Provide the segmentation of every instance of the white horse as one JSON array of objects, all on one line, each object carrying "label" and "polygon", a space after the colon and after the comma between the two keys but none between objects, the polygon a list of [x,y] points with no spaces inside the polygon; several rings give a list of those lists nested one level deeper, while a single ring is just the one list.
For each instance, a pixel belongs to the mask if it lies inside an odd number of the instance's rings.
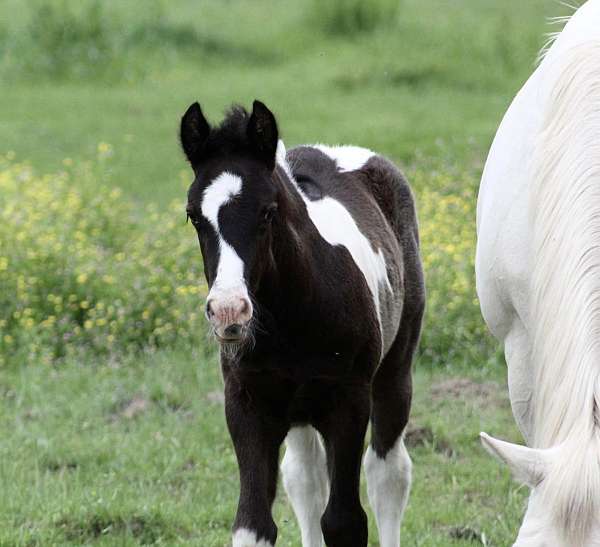
[{"label": "white horse", "polygon": [[512,411],[529,447],[519,446],[481,435],[484,446],[512,469],[514,476],[531,487],[529,503],[515,546],[522,547],[600,547],[600,0],[590,0],[574,14],[509,109],[497,133],[484,172],[478,203],[477,285],[483,316],[494,335],[504,343]]}]

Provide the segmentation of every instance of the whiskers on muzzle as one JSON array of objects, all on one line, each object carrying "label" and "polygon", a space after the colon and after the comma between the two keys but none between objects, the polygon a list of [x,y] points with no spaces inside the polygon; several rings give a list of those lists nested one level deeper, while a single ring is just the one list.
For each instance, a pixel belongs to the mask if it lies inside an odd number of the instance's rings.
[{"label": "whiskers on muzzle", "polygon": [[229,339],[219,336],[214,328],[210,328],[210,334],[212,339],[217,342],[220,348],[220,352],[223,357],[229,360],[234,360],[242,355],[246,351],[250,351],[254,348],[256,343],[255,330],[258,322],[253,317],[247,324],[242,327],[242,331],[240,336],[234,339]]}]

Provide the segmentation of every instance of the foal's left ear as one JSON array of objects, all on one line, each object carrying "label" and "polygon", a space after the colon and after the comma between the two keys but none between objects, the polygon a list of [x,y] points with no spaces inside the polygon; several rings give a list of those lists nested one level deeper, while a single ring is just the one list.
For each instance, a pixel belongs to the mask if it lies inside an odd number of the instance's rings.
[{"label": "foal's left ear", "polygon": [[253,110],[248,123],[247,130],[247,134],[250,144],[258,158],[266,164],[269,169],[274,169],[278,139],[278,132],[276,120],[272,113],[262,102],[255,100],[253,104]]},{"label": "foal's left ear", "polygon": [[209,124],[204,115],[198,102],[194,102],[187,110],[181,120],[180,133],[181,144],[188,160],[193,167],[198,163],[201,158],[202,152],[211,130]]}]

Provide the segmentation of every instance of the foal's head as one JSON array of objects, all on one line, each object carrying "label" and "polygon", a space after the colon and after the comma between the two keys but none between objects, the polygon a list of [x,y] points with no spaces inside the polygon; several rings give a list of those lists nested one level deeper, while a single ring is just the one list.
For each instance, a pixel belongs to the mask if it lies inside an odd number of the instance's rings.
[{"label": "foal's head", "polygon": [[180,136],[183,149],[194,171],[195,179],[188,191],[187,215],[196,229],[204,262],[205,275],[210,289],[206,304],[206,315],[219,342],[226,347],[237,347],[252,335],[253,304],[251,294],[256,291],[264,270],[271,260],[272,223],[278,209],[278,198],[276,186],[273,181],[278,140],[278,131],[274,116],[262,102],[254,101],[252,114],[239,107],[233,107],[219,127],[212,128],[205,118],[198,103],[192,104],[182,118]]}]

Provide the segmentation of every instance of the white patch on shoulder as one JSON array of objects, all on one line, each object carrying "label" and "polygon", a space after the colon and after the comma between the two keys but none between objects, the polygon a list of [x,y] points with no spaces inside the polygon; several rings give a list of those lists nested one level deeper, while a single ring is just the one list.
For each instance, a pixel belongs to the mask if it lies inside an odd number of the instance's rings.
[{"label": "white patch on shoulder", "polygon": [[373,297],[378,318],[381,328],[379,289],[381,283],[385,285],[391,293],[392,289],[388,276],[385,258],[380,248],[376,254],[373,250],[370,242],[360,231],[353,217],[340,202],[330,197],[325,197],[317,201],[305,200],[309,216],[324,239],[331,245],[341,245],[347,248],[355,262],[363,274]]},{"label": "white patch on shoulder", "polygon": [[245,528],[240,528],[234,532],[232,540],[232,547],[274,547],[271,543],[265,540],[258,540],[257,535],[254,531],[249,530]]},{"label": "white patch on shoulder", "polygon": [[[285,148],[281,140],[278,146],[277,161],[286,173],[305,203],[310,218],[322,237],[332,246],[339,245],[346,247],[358,267],[363,274],[372,295],[382,338],[382,346],[385,346],[381,321],[379,292],[382,284],[393,294],[393,291],[388,276],[385,258],[381,249],[374,251],[369,240],[363,235],[349,211],[338,201],[328,196],[320,200],[313,201],[307,198],[295,181],[290,168],[285,158]],[[316,148],[328,148],[332,150],[358,150],[367,159],[373,155],[371,151],[354,146],[325,147],[317,144]],[[349,166],[348,161],[344,165]]]},{"label": "white patch on shoulder", "polygon": [[403,436],[400,436],[390,451],[386,454],[385,458],[379,458],[369,445],[364,460],[364,465],[367,482],[367,489],[369,501],[375,515],[379,533],[380,547],[400,547],[400,529],[403,513],[407,504],[410,489],[412,464],[403,440]]},{"label": "white patch on shoulder", "polygon": [[362,147],[345,145],[339,146],[330,146],[318,144],[308,145],[319,150],[335,161],[339,170],[343,172],[352,171],[360,169],[366,164],[369,159],[376,154],[372,151]]},{"label": "white patch on shoulder", "polygon": [[201,210],[206,219],[211,223],[217,235],[219,242],[220,254],[217,275],[207,300],[217,297],[217,293],[238,293],[247,298],[247,291],[244,278],[244,263],[233,248],[223,239],[219,225],[218,218],[220,209],[241,192],[242,180],[239,176],[224,172],[212,181],[212,183],[204,190]]}]

